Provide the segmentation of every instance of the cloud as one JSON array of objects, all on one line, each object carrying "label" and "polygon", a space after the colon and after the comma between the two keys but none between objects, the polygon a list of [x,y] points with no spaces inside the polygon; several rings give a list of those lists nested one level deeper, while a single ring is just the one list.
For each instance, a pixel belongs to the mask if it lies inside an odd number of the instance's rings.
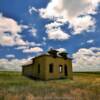
[{"label": "cloud", "polygon": [[50,39],[59,40],[65,40],[69,39],[70,35],[69,34],[62,31],[60,27],[62,24],[57,22],[53,22],[49,24],[47,24],[45,25],[46,31],[48,35],[49,40]]},{"label": "cloud", "polygon": [[19,46],[14,49],[18,49],[17,50],[27,49],[27,46]]},{"label": "cloud", "polygon": [[15,58],[15,55],[11,54],[9,54],[5,56],[7,57],[5,58]]},{"label": "cloud", "polygon": [[69,27],[67,27],[73,29],[73,32],[72,33],[78,34],[84,31],[90,30],[94,30],[95,26],[95,21],[92,16],[89,15],[93,15],[97,13],[97,9],[99,5],[100,1],[100,0],[59,0],[59,3],[58,0],[51,0],[51,2],[49,2],[46,8],[43,8],[39,9],[40,16],[43,18],[48,18],[54,20],[55,17],[56,21],[60,21],[60,22],[64,23],[68,22],[69,23]]},{"label": "cloud", "polygon": [[[27,52],[27,49],[29,52],[29,47],[35,47],[42,46],[44,44],[42,43],[38,43],[26,41],[26,43],[25,41],[26,45],[20,45],[14,49],[19,50],[23,50],[23,52]],[[30,52],[31,52],[31,51],[30,50]]]},{"label": "cloud", "polygon": [[2,15],[0,15],[0,43],[2,46],[6,46],[21,45],[26,45],[26,43],[21,37],[18,33],[22,32],[22,28],[27,28],[25,27],[29,28],[25,25],[19,25],[14,19],[5,17]]},{"label": "cloud", "polygon": [[90,16],[88,15],[83,17],[79,17],[73,18],[70,22],[70,26],[68,27],[73,29],[73,32],[71,33],[75,34],[79,34],[83,31],[85,31],[90,32],[95,31],[95,27],[96,21]]},{"label": "cloud", "polygon": [[21,25],[19,26],[23,29],[28,29],[30,27],[27,25]]},{"label": "cloud", "polygon": [[20,32],[22,31],[21,28],[20,24],[19,26],[18,23],[16,21],[10,18],[7,18],[1,15],[0,18],[0,33],[11,32],[11,34],[15,35]]},{"label": "cloud", "polygon": [[46,33],[47,31],[48,37],[49,39],[58,40],[65,40],[69,39],[70,35],[69,35],[61,30],[61,28],[59,27],[55,28],[57,27],[52,27],[48,25],[45,27],[47,28]]},{"label": "cloud", "polygon": [[15,39],[15,45],[27,45],[27,42],[22,39],[18,37]]},{"label": "cloud", "polygon": [[76,71],[100,71],[100,48],[93,47],[88,49],[87,48],[83,48],[79,49],[76,53],[73,54],[73,70]]},{"label": "cloud", "polygon": [[27,45],[26,41],[23,40],[20,36],[16,36],[8,35],[4,33],[5,34],[1,34],[0,39],[0,44],[3,46],[8,46],[21,45]]},{"label": "cloud", "polygon": [[32,52],[36,53],[43,52],[43,49],[39,47],[35,47],[31,48],[28,48],[23,50],[24,53],[32,53]]},{"label": "cloud", "polygon": [[57,51],[62,52],[66,52],[66,49],[64,48],[60,48],[58,49],[57,50]]},{"label": "cloud", "polygon": [[92,47],[91,46],[90,50],[98,52],[100,52],[100,48]]},{"label": "cloud", "polygon": [[37,12],[38,12],[38,8],[37,10],[36,8],[32,6],[32,8],[30,5],[29,9],[29,13],[31,16],[34,11]]},{"label": "cloud", "polygon": [[46,24],[45,27],[46,28],[49,30],[51,30],[55,28],[57,28],[62,25],[64,25],[62,23],[54,22],[48,24]]},{"label": "cloud", "polygon": [[13,59],[9,61],[8,59],[0,59],[0,71],[21,71],[22,69],[22,67],[21,66],[28,60],[26,59]]},{"label": "cloud", "polygon": [[15,44],[14,41],[14,40],[11,36],[3,34],[0,34],[0,44],[4,46],[13,46]]},{"label": "cloud", "polygon": [[19,25],[15,20],[11,18],[5,17],[1,14],[0,17],[0,45],[5,46],[15,46],[13,45],[22,46],[36,46],[36,45],[40,46],[40,44],[37,44],[32,42],[24,41],[26,40],[22,39],[21,34],[17,34],[20,33],[24,30],[22,29],[29,29],[29,33],[30,31],[32,35],[35,36],[36,36],[36,34],[37,30],[34,28],[29,27],[31,26],[25,25]]},{"label": "cloud", "polygon": [[42,8],[40,9],[40,13],[42,17],[47,18],[54,16],[55,17],[63,16],[63,17],[68,19],[82,15],[91,14],[95,14],[98,12],[96,11],[98,6],[99,6],[100,0],[94,0],[96,1],[92,0],[75,0],[77,1],[71,0],[59,0],[59,2],[56,0],[51,0],[51,3],[50,1],[46,8]]},{"label": "cloud", "polygon": [[93,43],[95,41],[91,39],[92,40],[88,40],[87,43]]}]

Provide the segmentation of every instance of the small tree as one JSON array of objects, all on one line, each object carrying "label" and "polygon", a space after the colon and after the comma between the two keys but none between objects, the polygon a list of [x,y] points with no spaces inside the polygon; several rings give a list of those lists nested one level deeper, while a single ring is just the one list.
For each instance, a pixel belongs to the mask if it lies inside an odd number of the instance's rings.
[{"label": "small tree", "polygon": [[48,53],[54,57],[57,57],[57,53],[58,51],[54,49],[51,48],[48,52]]},{"label": "small tree", "polygon": [[62,52],[58,54],[65,59],[67,59],[67,54],[69,54],[65,52]]}]

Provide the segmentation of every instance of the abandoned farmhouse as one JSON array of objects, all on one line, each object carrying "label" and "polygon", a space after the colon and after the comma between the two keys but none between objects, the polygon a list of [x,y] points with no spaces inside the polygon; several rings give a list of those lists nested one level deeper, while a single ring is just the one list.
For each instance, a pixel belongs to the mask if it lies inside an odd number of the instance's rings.
[{"label": "abandoned farmhouse", "polygon": [[52,50],[48,51],[48,53],[37,56],[31,59],[32,61],[32,63],[27,65],[23,65],[22,68],[22,74],[25,76],[31,77],[35,79],[48,80],[55,79],[59,79],[66,78],[71,79],[73,78],[72,69],[72,59],[67,57],[67,53],[63,52],[58,54],[58,51],[56,50]]}]

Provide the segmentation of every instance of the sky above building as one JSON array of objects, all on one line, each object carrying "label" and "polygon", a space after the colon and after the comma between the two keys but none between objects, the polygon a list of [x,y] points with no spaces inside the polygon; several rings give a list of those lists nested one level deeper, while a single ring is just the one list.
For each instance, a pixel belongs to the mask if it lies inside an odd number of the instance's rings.
[{"label": "sky above building", "polygon": [[0,70],[21,70],[21,66],[24,62],[28,61],[33,57],[42,53],[45,53],[49,48],[53,48],[58,50],[61,51],[65,51],[69,53],[69,55],[73,57],[73,70],[76,71],[100,71],[100,0],[0,0]]}]

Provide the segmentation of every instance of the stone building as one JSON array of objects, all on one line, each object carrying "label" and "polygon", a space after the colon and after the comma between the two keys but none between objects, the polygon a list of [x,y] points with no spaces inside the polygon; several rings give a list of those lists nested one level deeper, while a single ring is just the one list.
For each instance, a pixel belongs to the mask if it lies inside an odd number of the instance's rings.
[{"label": "stone building", "polygon": [[50,52],[50,50],[48,53],[37,56],[33,58],[32,59],[32,63],[27,65],[23,65],[22,68],[22,74],[26,76],[31,77],[35,79],[47,80],[56,79],[62,79],[66,78],[71,79],[73,78],[72,67],[72,59],[67,57],[67,53],[63,53],[57,54],[58,51],[54,50],[51,50],[54,52]]}]

